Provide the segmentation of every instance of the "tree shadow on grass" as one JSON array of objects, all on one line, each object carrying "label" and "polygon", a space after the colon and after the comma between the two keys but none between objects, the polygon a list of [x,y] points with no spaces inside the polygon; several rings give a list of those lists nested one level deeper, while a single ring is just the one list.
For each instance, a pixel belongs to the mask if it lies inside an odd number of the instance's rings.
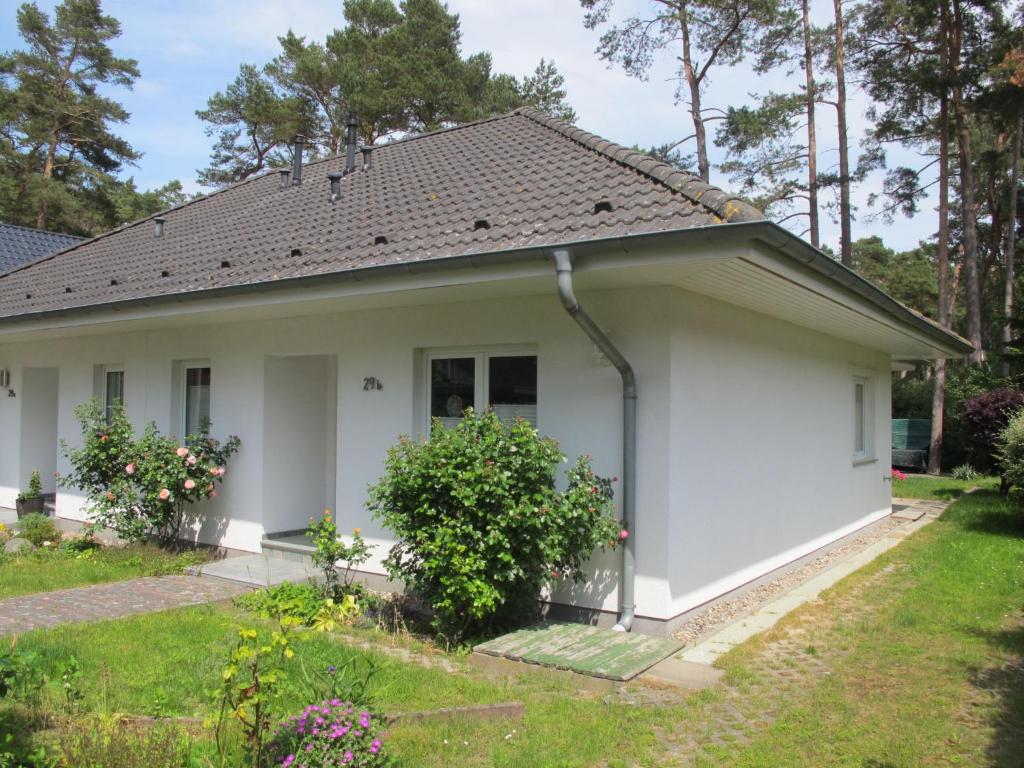
[{"label": "tree shadow on grass", "polygon": [[993,738],[987,750],[987,764],[996,768],[1020,768],[1024,763],[1024,616],[1020,616],[1018,626],[1011,629],[979,633],[989,644],[1009,653],[1011,657],[1004,664],[977,670],[972,674],[971,681],[974,687],[996,700],[996,709],[989,722],[993,730]]},{"label": "tree shadow on grass", "polygon": [[966,499],[946,511],[943,518],[960,524],[965,530],[993,535],[1024,538],[1024,505],[1020,500],[1003,498],[996,490],[977,490]]}]

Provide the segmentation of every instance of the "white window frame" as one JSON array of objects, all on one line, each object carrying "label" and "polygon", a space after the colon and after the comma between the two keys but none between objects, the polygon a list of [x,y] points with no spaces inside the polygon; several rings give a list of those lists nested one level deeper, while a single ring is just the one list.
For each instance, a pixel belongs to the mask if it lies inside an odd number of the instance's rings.
[{"label": "white window frame", "polygon": [[[872,376],[861,374],[855,374],[852,378],[851,394],[852,416],[851,424],[852,428],[852,457],[854,465],[869,463],[876,461],[874,446],[874,380]],[[856,391],[861,386],[862,396],[862,404],[860,416],[861,422],[858,426],[858,413]],[[862,435],[863,445],[858,449],[857,442],[858,427]]]},{"label": "white window frame", "polygon": [[125,400],[126,378],[124,365],[103,365],[100,372],[101,396],[104,412],[104,417],[108,422],[110,416],[109,412],[108,391],[108,374],[115,373],[120,373],[122,376],[122,382],[121,403],[124,408]]},{"label": "white window frame", "polygon": [[180,412],[178,420],[178,425],[180,432],[180,438],[183,442],[188,434],[187,421],[188,413],[187,409],[188,399],[188,371],[199,369],[210,369],[209,418],[212,419],[213,393],[213,366],[209,360],[188,360],[180,362],[180,381],[179,392]]},{"label": "white window frame", "polygon": [[474,394],[474,406],[478,411],[490,405],[487,395],[489,391],[489,369],[488,360],[493,357],[538,357],[537,423],[533,426],[539,426],[540,416],[539,357],[538,350],[534,347],[517,345],[508,347],[496,346],[430,349],[425,351],[423,358],[424,363],[420,374],[423,382],[423,411],[425,419],[422,425],[425,434],[429,434],[432,422],[431,410],[432,392],[432,364],[434,360],[456,358],[473,358],[475,367]]}]

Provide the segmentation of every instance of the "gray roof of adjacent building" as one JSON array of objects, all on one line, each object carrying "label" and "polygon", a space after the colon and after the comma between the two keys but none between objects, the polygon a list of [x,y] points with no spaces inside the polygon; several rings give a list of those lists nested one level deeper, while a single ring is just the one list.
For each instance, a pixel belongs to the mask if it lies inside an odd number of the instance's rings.
[{"label": "gray roof of adjacent building", "polygon": [[34,261],[40,258],[65,249],[84,240],[81,237],[0,222],[0,274]]}]

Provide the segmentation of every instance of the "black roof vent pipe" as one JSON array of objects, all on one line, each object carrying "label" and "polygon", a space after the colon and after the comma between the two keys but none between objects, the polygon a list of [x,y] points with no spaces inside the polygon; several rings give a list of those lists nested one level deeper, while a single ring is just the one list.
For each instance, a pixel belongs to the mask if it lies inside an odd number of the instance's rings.
[{"label": "black roof vent pipe", "polygon": [[302,134],[297,134],[294,139],[293,152],[292,185],[301,185],[301,178],[303,159],[303,150],[305,138]]},{"label": "black roof vent pipe", "polygon": [[330,181],[331,195],[331,202],[335,203],[339,201],[341,197],[341,181],[344,175],[344,172],[328,172],[327,176]]},{"label": "black roof vent pipe", "polygon": [[290,187],[290,170],[283,168],[279,169],[280,185],[280,189],[284,190]]},{"label": "black roof vent pipe", "polygon": [[355,112],[349,112],[347,123],[346,152],[346,160],[345,173],[352,172],[355,168],[356,136],[357,120]]},{"label": "black roof vent pipe", "polygon": [[158,216],[153,219],[155,225],[154,232],[154,238],[159,239],[163,237],[164,229],[166,220],[163,216]]},{"label": "black roof vent pipe", "polygon": [[372,165],[372,156],[373,146],[363,146],[361,149],[363,163],[361,168],[364,172],[370,170]]}]

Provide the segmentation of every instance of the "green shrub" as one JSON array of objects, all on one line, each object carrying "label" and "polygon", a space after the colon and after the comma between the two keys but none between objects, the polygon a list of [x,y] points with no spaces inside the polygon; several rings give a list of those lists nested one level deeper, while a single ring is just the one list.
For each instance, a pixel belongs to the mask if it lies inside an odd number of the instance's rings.
[{"label": "green shrub", "polygon": [[1001,435],[998,448],[998,457],[1002,472],[1005,485],[1012,491],[1018,493],[1024,492],[1024,408],[1012,416]]},{"label": "green shrub", "polygon": [[385,563],[391,578],[403,580],[407,590],[433,608],[436,629],[452,641],[536,617],[543,585],[558,577],[584,581],[583,565],[598,546],[615,546],[620,536],[620,526],[613,517],[612,481],[594,476],[588,457],[581,457],[568,472],[568,489],[561,493],[555,488],[557,466],[565,460],[554,440],[542,436],[525,420],[506,425],[492,412],[478,414],[468,409],[459,425],[448,429],[435,422],[429,439],[423,443],[404,438],[388,452],[385,475],[371,491],[370,508],[398,538]]},{"label": "green shrub", "polygon": [[137,440],[122,406],[117,405],[107,413],[102,404],[95,398],[74,410],[82,429],[83,445],[70,450],[62,441],[63,450],[73,470],[59,480],[63,486],[77,488],[85,492],[90,512],[97,524],[110,528],[129,541],[143,541],[153,533],[168,541],[174,540],[185,523],[195,521],[188,516],[197,502],[216,496],[215,485],[223,480],[228,460],[241,447],[238,437],[229,437],[223,444],[204,433],[186,436],[184,446],[175,438],[161,435],[153,423],[148,424]]},{"label": "green shrub", "polygon": [[953,478],[959,481],[967,481],[967,482],[976,480],[980,477],[980,473],[975,470],[970,464],[963,464],[954,468],[951,474]]},{"label": "green shrub", "polygon": [[311,626],[324,606],[325,600],[321,591],[311,584],[294,584],[286,581],[266,588],[244,594],[235,598],[235,604],[264,618],[279,620],[285,618],[296,619],[306,626]]},{"label": "green shrub", "polygon": [[353,581],[356,569],[369,560],[372,547],[362,540],[360,528],[354,529],[352,545],[347,544],[339,537],[336,523],[330,511],[325,509],[323,516],[318,520],[311,520],[307,533],[316,546],[312,558],[313,562],[323,575],[325,596],[335,600],[342,600],[346,595],[361,594],[362,590],[353,590]]},{"label": "green shrub", "polygon": [[35,469],[31,473],[27,490],[19,493],[17,497],[17,501],[22,501],[39,498],[42,494],[42,485],[41,476],[39,470]]},{"label": "green shrub", "polygon": [[61,534],[51,518],[44,514],[34,513],[21,518],[17,524],[20,536],[28,540],[38,547],[42,546],[47,542],[54,546],[58,544],[61,538]]}]

